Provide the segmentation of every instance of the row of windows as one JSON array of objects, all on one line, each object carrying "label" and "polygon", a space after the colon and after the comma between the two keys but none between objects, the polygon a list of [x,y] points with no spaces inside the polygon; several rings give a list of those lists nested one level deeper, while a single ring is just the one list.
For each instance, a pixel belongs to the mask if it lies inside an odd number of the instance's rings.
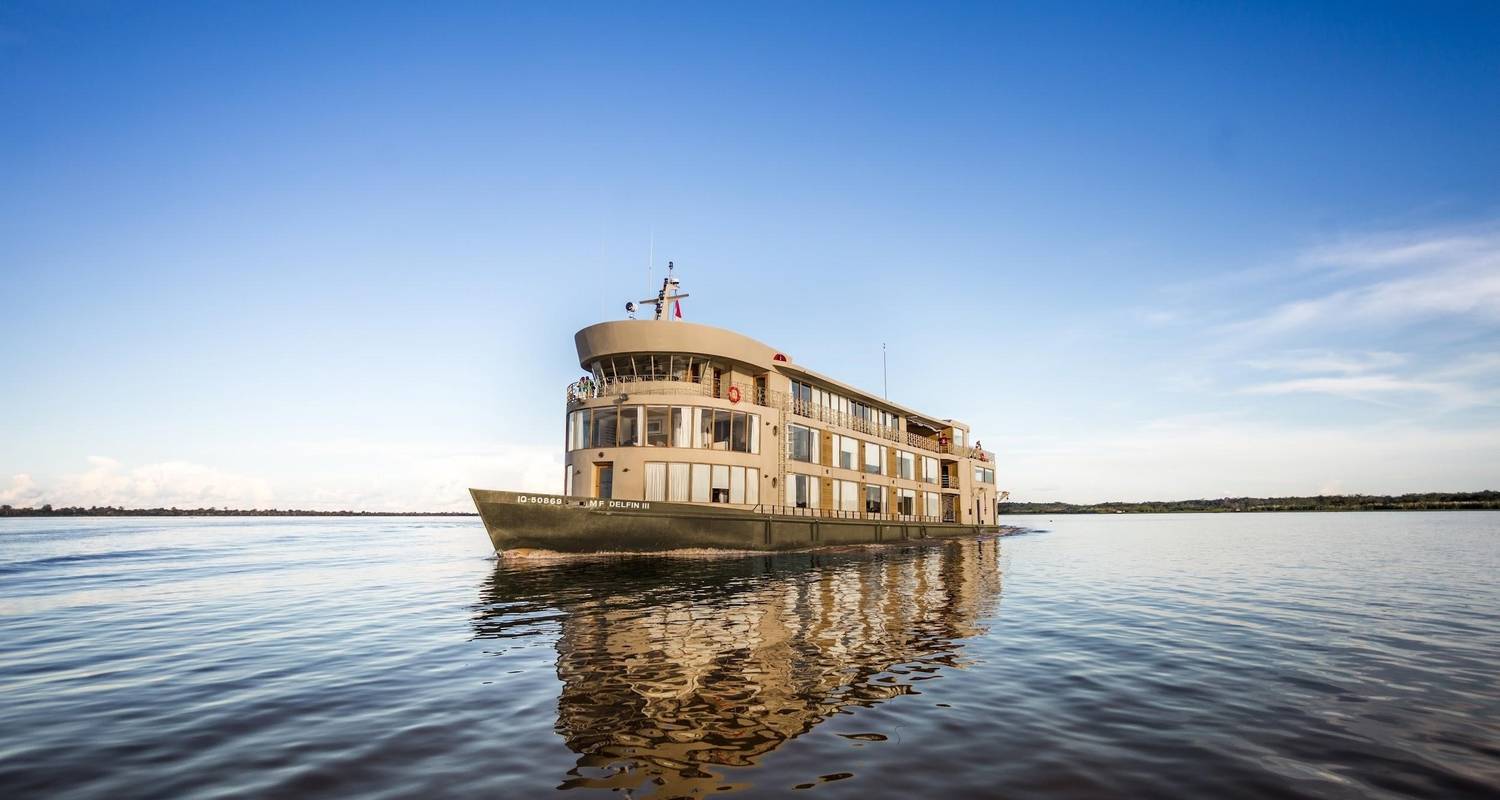
[{"label": "row of windows", "polygon": [[[887,446],[865,441],[863,459],[859,455],[861,439],[833,434],[831,443],[834,465],[844,469],[857,470],[872,474],[889,475],[887,462],[889,450]],[[788,457],[794,460],[817,464],[820,458],[818,444],[819,430],[800,425],[789,424]],[[912,452],[896,450],[896,476],[908,480],[917,480],[916,470],[917,458]],[[924,456],[921,460],[923,469],[921,480],[936,484],[939,479],[938,459]]]},{"label": "row of windows", "polygon": [[[843,512],[890,513],[905,516],[923,515],[933,517],[940,516],[940,498],[937,492],[922,492],[919,497],[926,509],[918,511],[919,493],[912,489],[892,488],[889,502],[895,506],[887,510],[887,487],[836,479],[831,481],[832,493],[830,508]],[[816,475],[789,474],[786,484],[786,505],[802,508],[821,508],[820,481]]]},{"label": "row of windows", "polygon": [[751,467],[670,462],[646,462],[645,467],[645,501],[743,504],[754,505],[759,503],[760,469]]},{"label": "row of windows", "polygon": [[991,484],[995,484],[995,471],[990,468],[983,468],[975,466],[974,471],[974,480],[979,483]]},{"label": "row of windows", "polygon": [[741,411],[675,406],[626,406],[574,410],[568,416],[568,450],[624,446],[642,446],[696,448],[759,454],[760,415]]}]

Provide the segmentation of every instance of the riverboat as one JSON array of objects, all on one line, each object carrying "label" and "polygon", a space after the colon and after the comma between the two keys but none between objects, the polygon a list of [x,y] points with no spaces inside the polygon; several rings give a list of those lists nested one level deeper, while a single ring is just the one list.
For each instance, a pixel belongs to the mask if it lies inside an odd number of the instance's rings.
[{"label": "riverboat", "polygon": [[680,284],[670,264],[658,296],[639,302],[655,308],[651,319],[634,319],[637,303],[625,306],[633,318],[590,325],[574,334],[579,364],[588,374],[566,388],[565,465],[559,494],[470,489],[473,499],[496,551],[653,552],[689,549],[765,551],[901,541],[995,533],[999,528],[994,454],[973,441],[966,423],[921,413],[809,369],[785,352],[726,329],[682,321]]}]

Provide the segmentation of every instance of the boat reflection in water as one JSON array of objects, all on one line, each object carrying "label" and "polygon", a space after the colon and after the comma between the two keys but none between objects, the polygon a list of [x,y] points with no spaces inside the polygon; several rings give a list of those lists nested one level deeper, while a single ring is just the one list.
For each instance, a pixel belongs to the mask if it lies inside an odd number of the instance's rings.
[{"label": "boat reflection in water", "polygon": [[990,537],[917,546],[695,560],[638,558],[498,564],[474,620],[477,638],[500,638],[535,633],[538,625],[559,624],[557,670],[561,683],[556,730],[580,757],[559,788],[636,788],[667,797],[728,788],[730,767],[744,767],[841,711],[915,693],[918,682],[941,677],[942,668],[963,668],[962,639],[984,633],[984,620],[996,609],[1001,587],[998,538]]}]

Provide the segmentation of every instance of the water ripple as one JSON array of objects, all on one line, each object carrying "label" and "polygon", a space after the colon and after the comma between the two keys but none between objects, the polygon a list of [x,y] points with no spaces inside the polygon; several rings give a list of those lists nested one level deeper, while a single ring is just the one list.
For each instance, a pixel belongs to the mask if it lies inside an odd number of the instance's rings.
[{"label": "water ripple", "polygon": [[411,796],[621,792],[633,797],[764,796],[1247,797],[1494,797],[1500,790],[1500,513],[1202,515],[1034,519],[1032,535],[916,546],[716,559],[595,558],[560,562],[496,562],[473,521],[300,519],[0,520],[0,795],[11,797]]}]

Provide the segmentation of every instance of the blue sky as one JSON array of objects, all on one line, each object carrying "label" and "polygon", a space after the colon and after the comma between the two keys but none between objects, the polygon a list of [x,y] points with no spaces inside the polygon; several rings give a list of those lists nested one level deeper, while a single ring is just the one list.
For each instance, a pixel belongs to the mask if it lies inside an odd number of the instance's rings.
[{"label": "blue sky", "polygon": [[[464,509],[467,486],[556,489],[565,386],[577,373],[571,334],[646,291],[648,250],[682,268],[688,319],[741,330],[849,383],[879,387],[881,341],[890,348],[892,400],[968,421],[1000,459],[1000,483],[1019,499],[1080,501],[1237,495],[1466,490],[1500,487],[1500,24],[1500,8],[1488,3],[814,5],[168,4],[17,2],[0,10],[0,502]],[[776,296],[746,296],[747,280],[770,280]]]}]

